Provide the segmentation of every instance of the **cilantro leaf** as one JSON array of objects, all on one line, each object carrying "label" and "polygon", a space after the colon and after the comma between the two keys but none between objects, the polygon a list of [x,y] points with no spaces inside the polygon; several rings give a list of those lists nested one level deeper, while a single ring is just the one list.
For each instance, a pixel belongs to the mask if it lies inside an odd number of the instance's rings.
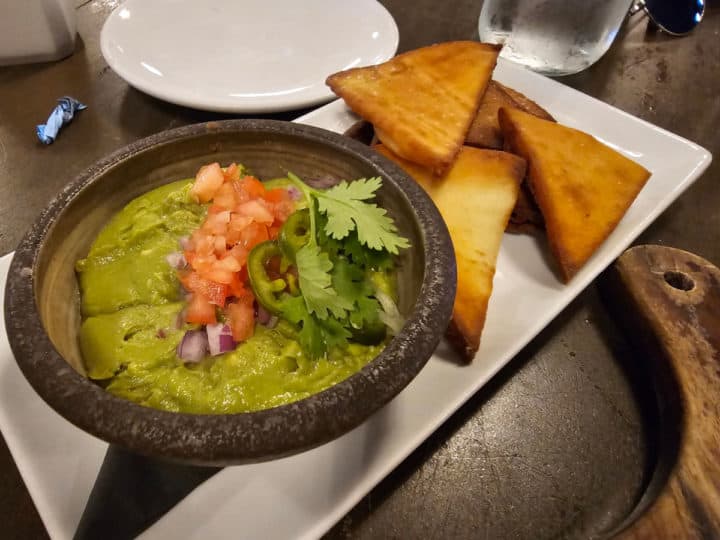
[{"label": "cilantro leaf", "polygon": [[374,293],[374,289],[365,277],[365,272],[362,268],[343,257],[336,261],[333,270],[333,284],[339,294],[345,297],[353,303],[353,307],[348,316],[348,321],[353,328],[361,328],[366,323],[373,323],[379,320],[380,306],[376,299],[371,297]]},{"label": "cilantro leaf", "polygon": [[327,253],[331,260],[336,260],[343,249],[347,239],[343,240],[337,240],[329,236],[325,228],[328,219],[322,214],[318,214],[316,217],[316,223],[317,231],[316,236],[318,245],[320,246],[321,250]]},{"label": "cilantro leaf", "polygon": [[300,327],[298,334],[298,340],[303,350],[313,358],[318,358],[324,355],[326,351],[325,341],[324,341],[321,330],[315,319],[308,311],[302,296],[289,298],[286,302],[283,311],[283,315],[291,322]]},{"label": "cilantro leaf", "polygon": [[376,321],[380,320],[380,315],[381,307],[377,299],[369,297],[363,297],[358,299],[357,304],[357,308],[352,311],[349,317],[349,320],[352,326],[359,328],[367,324],[372,326]]},{"label": "cilantro leaf", "polygon": [[341,322],[335,319],[329,318],[323,321],[318,321],[318,325],[320,326],[326,350],[329,350],[335,347],[345,347],[347,344],[347,340],[351,337],[351,333],[347,330]]},{"label": "cilantro leaf", "polygon": [[361,244],[355,232],[352,232],[347,238],[342,241],[342,247],[345,254],[349,256],[353,263],[368,269],[377,270],[391,270],[395,265],[394,259],[388,251],[371,249]]},{"label": "cilantro leaf", "polygon": [[308,243],[296,252],[296,265],[299,277],[300,290],[310,313],[315,313],[320,320],[327,319],[329,313],[338,318],[343,318],[348,310],[352,310],[352,303],[338,294],[333,288],[330,272],[333,266],[327,253],[321,251],[319,247]]},{"label": "cilantro leaf", "polygon": [[381,180],[378,176],[370,179],[360,179],[349,183],[345,181],[325,191],[314,190],[313,194],[317,200],[319,211],[327,215],[326,231],[331,237],[340,240],[348,236],[352,230],[356,230],[359,241],[372,249],[379,250],[385,249],[392,254],[397,254],[399,249],[409,247],[409,242],[398,234],[393,221],[387,214],[386,210],[365,201],[374,197],[377,190],[381,185]]},{"label": "cilantro leaf", "polygon": [[326,226],[331,235],[337,239],[342,239],[355,228],[352,209],[358,210],[358,205],[366,204],[361,201],[374,198],[374,192],[380,187],[381,182],[379,177],[368,179],[361,179],[351,183],[345,181],[325,191],[319,191],[315,194],[318,200],[319,210],[328,214],[328,220]]},{"label": "cilantro leaf", "polygon": [[330,318],[322,322],[309,312],[302,296],[288,298],[285,304],[283,313],[287,320],[300,327],[298,334],[298,340],[303,350],[312,358],[318,358],[324,356],[331,347],[343,347],[347,344],[347,340],[351,335],[338,320]]}]

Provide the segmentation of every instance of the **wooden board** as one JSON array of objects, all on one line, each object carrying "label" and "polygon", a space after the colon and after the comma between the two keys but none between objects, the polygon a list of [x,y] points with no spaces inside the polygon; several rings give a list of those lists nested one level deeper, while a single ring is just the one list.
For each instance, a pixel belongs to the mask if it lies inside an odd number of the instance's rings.
[{"label": "wooden board", "polygon": [[623,540],[660,539],[720,538],[720,270],[700,257],[678,249],[651,245],[632,248],[620,257],[600,284],[606,303],[631,339],[653,363],[660,404],[662,439],[673,451],[663,453],[650,486],[660,486],[657,497],[645,497],[636,511],[615,532]]}]

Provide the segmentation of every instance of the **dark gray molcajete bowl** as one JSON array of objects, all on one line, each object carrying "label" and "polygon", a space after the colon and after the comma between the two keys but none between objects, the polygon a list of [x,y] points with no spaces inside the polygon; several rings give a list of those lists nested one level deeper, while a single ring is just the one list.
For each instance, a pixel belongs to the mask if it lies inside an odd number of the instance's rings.
[{"label": "dark gray molcajete bowl", "polygon": [[[323,444],[355,427],[399,393],[424,366],[447,327],[455,295],[456,271],[452,244],[442,218],[428,196],[397,166],[358,142],[321,129],[286,122],[259,120],[232,120],[183,127],[143,139],[102,160],[72,181],[49,205],[20,244],[13,259],[6,288],[5,320],[10,343],[20,368],[37,393],[64,418],[93,435],[142,454],[200,464],[221,465],[274,458]],[[374,361],[346,380],[322,392],[298,402],[258,412],[220,415],[200,415],[165,412],[144,407],[114,396],[85,377],[77,338],[80,321],[78,288],[73,264],[86,255],[92,241],[106,222],[131,199],[164,183],[193,176],[200,166],[213,161],[242,163],[260,178],[279,177],[290,171],[307,178],[329,176],[350,179],[380,175],[385,179],[378,198],[414,246],[402,258],[399,280],[399,305],[408,322]]]}]

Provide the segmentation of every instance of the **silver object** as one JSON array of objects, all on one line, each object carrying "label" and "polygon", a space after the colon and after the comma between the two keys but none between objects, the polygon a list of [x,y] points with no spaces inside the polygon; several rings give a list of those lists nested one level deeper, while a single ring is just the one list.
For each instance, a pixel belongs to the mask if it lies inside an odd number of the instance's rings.
[{"label": "silver object", "polygon": [[643,10],[653,24],[663,31],[674,36],[683,36],[692,31],[702,20],[705,10],[705,0],[639,0],[634,3],[629,12],[631,16]]}]

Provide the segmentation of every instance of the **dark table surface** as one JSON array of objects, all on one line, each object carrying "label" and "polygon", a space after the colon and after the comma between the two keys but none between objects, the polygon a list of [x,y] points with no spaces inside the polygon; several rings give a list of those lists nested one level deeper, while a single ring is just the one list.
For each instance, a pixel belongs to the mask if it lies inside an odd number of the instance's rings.
[{"label": "dark table surface", "polygon": [[[593,284],[493,379],[333,528],[328,538],[573,538],[590,536],[621,521],[642,494],[656,451],[648,375],[606,312]],[[165,129],[224,116],[182,108],[153,99],[131,88],[106,66],[99,49],[99,30],[117,0],[78,1],[78,44],[73,56],[55,63],[0,68],[0,255],[12,251],[36,216],[67,180],[99,158],[132,141]],[[609,52],[589,70],[560,81],[698,143],[717,155],[720,143],[720,4],[710,1],[703,23],[689,36],[674,39],[648,28],[647,20],[638,14],[626,23]],[[699,180],[643,234],[637,243],[656,243],[683,248],[720,264],[720,163],[716,160]],[[400,29],[400,51],[444,40],[476,39],[480,1],[458,0],[452,2],[385,0]],[[43,538],[47,535],[3,440],[0,446],[0,520],[3,538]],[[42,147],[34,137],[33,126],[43,121],[57,96],[71,94],[90,106],[52,146]],[[273,116],[289,120],[306,110]]]}]

